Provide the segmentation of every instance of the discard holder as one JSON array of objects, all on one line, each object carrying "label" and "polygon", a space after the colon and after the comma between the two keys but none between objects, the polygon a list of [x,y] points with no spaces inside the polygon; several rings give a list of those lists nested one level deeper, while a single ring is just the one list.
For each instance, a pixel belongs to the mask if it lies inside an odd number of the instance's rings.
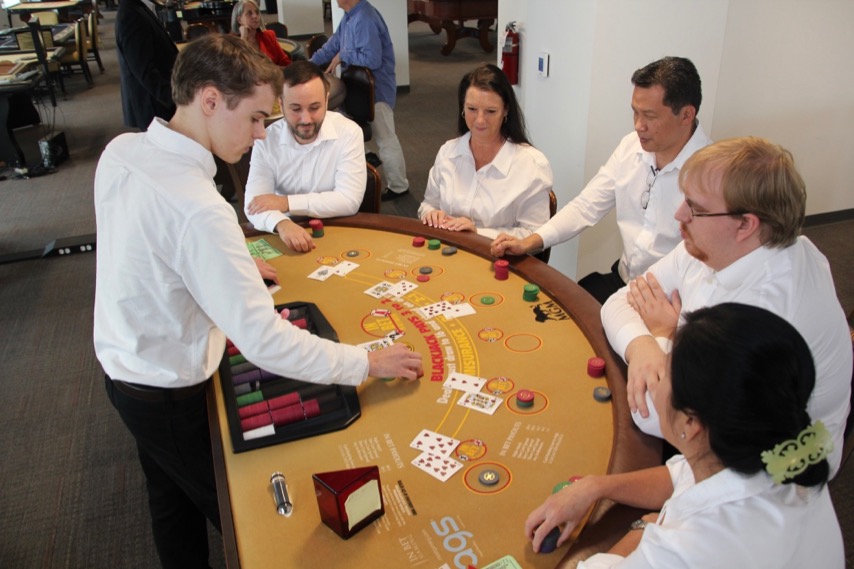
[{"label": "discard holder", "polygon": [[385,513],[378,466],[371,466],[352,469],[313,474],[312,476],[320,514],[322,521],[343,539],[348,539]]}]

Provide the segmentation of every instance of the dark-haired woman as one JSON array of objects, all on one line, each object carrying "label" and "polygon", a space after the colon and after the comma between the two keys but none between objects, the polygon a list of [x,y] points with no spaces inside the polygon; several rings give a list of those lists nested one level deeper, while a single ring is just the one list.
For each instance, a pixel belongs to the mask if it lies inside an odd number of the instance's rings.
[{"label": "dark-haired woman", "polygon": [[458,138],[448,141],[441,147],[429,175],[424,199],[418,211],[419,218],[427,225],[454,231],[474,231],[491,239],[504,232],[523,238],[549,219],[549,192],[552,188],[552,172],[547,158],[528,141],[523,117],[512,88],[502,71],[494,65],[483,65],[466,75],[459,84],[458,95],[459,109]]},{"label": "dark-haired woman", "polygon": [[632,524],[632,530],[606,554],[598,554],[579,564],[579,568],[704,567],[842,568],[845,562],[840,530],[826,485],[829,469],[826,456],[832,441],[821,422],[812,422],[805,408],[816,379],[810,350],[796,330],[783,319],[758,307],[729,303],[695,311],[675,336],[669,372],[652,395],[665,439],[681,452],[661,467],[625,474],[585,477],[557,493],[530,514],[524,527],[536,551],[551,529],[565,522],[561,540],[565,540],[591,505],[603,498],[644,509],[661,510]]}]

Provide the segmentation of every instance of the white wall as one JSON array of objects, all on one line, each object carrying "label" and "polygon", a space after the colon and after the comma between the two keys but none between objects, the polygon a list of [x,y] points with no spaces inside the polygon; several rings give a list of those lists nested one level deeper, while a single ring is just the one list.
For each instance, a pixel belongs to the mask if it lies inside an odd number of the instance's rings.
[{"label": "white wall", "polygon": [[[410,85],[409,44],[406,1],[401,0],[370,0],[371,4],[380,12],[388,27],[395,54],[395,74],[398,87]],[[332,0],[332,9],[333,29],[336,29],[345,12],[337,6],[337,2]]]},{"label": "white wall", "polygon": [[[854,126],[854,74],[850,73],[854,44],[851,23],[854,19],[854,3],[849,0],[756,0],[732,2],[728,0],[685,1],[681,0],[578,0],[558,3],[550,0],[499,0],[499,29],[512,19],[522,22],[522,56],[519,95],[533,141],[549,158],[555,173],[555,188],[561,206],[578,193],[606,160],[621,138],[632,130],[630,75],[635,69],[666,55],[688,56],[697,66],[703,82],[703,102],[698,116],[707,133],[715,139],[748,134],[762,135],[791,149],[808,186],[808,214],[854,208],[854,193],[849,190],[854,170],[848,135]],[[613,215],[569,243],[553,250],[551,264],[572,278],[594,271],[606,271],[619,256],[621,245]],[[551,78],[538,79],[534,69],[537,53],[543,49],[551,54]]]},{"label": "white wall", "polygon": [[277,19],[288,26],[288,36],[312,35],[324,32],[323,9],[321,0],[277,0],[278,12]]},{"label": "white wall", "polygon": [[790,150],[806,183],[808,196],[807,214],[815,214],[854,208],[854,151],[851,139],[854,124],[854,4],[851,0],[753,0],[730,2],[714,127],[711,134],[715,140],[734,136],[755,135],[767,138]]}]

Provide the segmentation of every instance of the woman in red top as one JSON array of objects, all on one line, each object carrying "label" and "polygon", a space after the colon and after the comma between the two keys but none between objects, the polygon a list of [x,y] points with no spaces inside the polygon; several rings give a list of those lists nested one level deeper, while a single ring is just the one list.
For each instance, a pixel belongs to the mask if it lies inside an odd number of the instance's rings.
[{"label": "woman in red top", "polygon": [[283,67],[290,64],[291,60],[287,53],[281,47],[273,31],[264,29],[259,7],[255,0],[239,0],[234,8],[232,15],[232,32],[266,55],[276,64]]}]

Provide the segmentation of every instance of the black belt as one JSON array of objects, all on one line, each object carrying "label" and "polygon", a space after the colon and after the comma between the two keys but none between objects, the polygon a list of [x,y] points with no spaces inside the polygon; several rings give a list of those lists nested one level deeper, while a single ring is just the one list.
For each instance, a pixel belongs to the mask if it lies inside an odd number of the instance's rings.
[{"label": "black belt", "polygon": [[125,382],[120,380],[112,380],[115,388],[120,392],[131,398],[144,401],[153,402],[175,401],[187,399],[197,395],[205,390],[207,381],[191,386],[179,388],[166,388],[143,385]]}]

